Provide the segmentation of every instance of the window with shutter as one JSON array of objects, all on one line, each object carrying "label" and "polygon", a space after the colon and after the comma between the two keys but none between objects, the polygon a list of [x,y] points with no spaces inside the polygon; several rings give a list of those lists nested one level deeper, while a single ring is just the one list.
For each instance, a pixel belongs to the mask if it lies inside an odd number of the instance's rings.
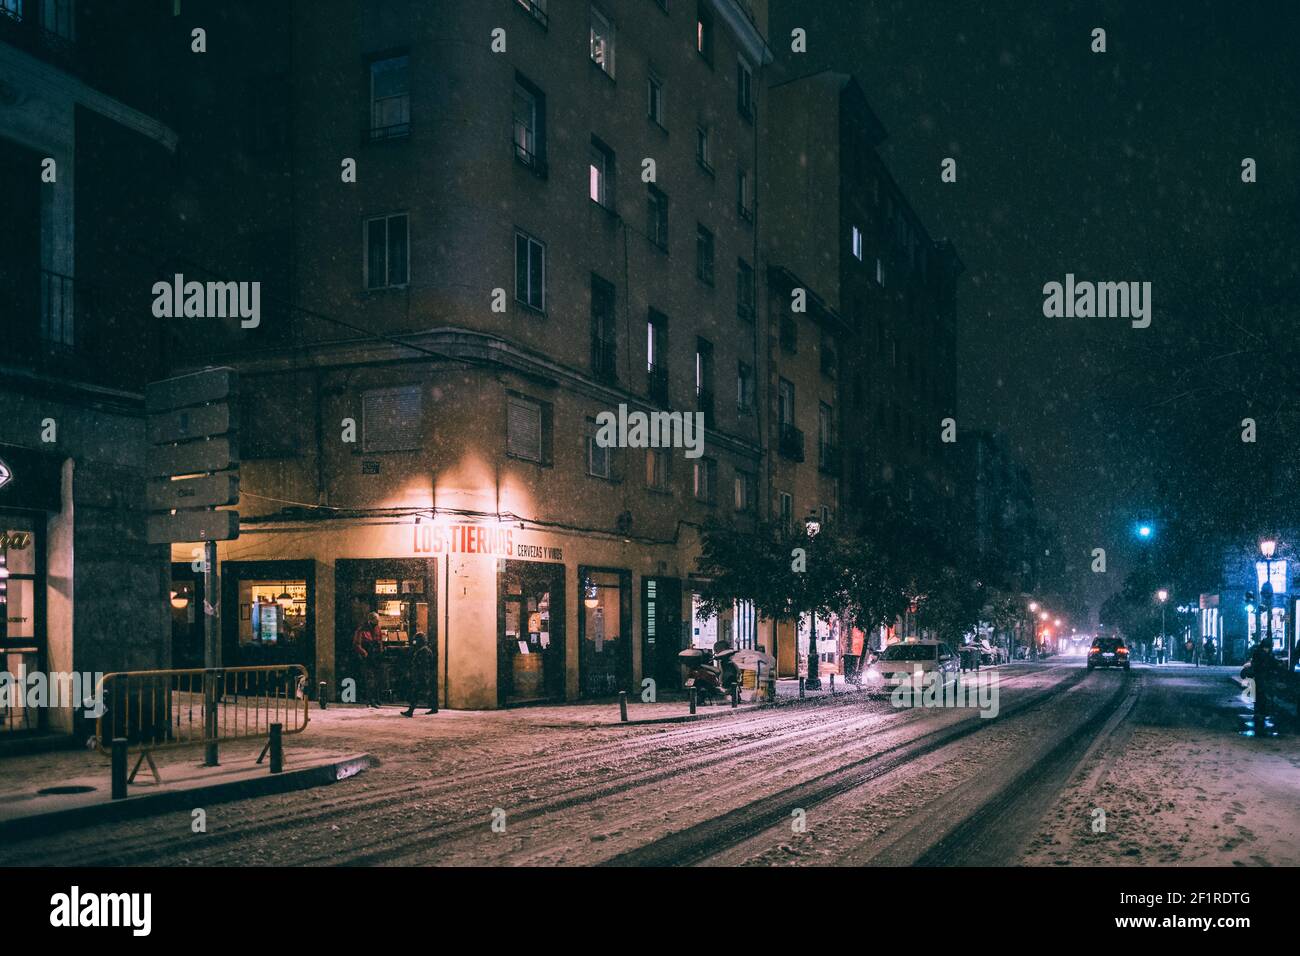
[{"label": "window with shutter", "polygon": [[365,452],[381,452],[419,449],[421,445],[422,415],[422,394],[419,385],[366,391],[362,397],[362,445]]},{"label": "window with shutter", "polygon": [[507,453],[515,457],[541,462],[542,458],[542,410],[539,403],[512,397],[508,402],[507,441]]}]

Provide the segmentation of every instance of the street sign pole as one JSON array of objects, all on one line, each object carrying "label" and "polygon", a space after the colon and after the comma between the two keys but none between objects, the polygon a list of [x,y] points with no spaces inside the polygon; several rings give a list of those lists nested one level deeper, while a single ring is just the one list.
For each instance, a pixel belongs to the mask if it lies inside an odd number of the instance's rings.
[{"label": "street sign pole", "polygon": [[149,384],[146,390],[147,429],[151,446],[148,461],[147,501],[150,513],[145,524],[149,544],[204,543],[204,620],[203,729],[206,766],[219,765],[219,706],[225,684],[221,648],[221,600],[216,541],[238,538],[239,513],[227,509],[239,501],[239,460],[233,403],[237,397],[238,374],[231,368],[213,368]]},{"label": "street sign pole", "polygon": [[204,689],[205,711],[205,765],[212,767],[219,765],[217,734],[218,681],[221,664],[220,625],[220,613],[221,601],[217,568],[217,546],[215,541],[205,541],[204,569],[204,587],[205,597],[204,620],[205,662]]}]

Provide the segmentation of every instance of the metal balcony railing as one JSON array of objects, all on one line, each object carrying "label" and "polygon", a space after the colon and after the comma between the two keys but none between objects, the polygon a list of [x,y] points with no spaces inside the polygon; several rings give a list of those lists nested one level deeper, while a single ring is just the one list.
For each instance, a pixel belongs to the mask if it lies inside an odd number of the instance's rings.
[{"label": "metal balcony railing", "polygon": [[697,388],[697,410],[703,413],[706,427],[712,428],[714,425],[714,393],[711,389],[703,388]]},{"label": "metal balcony railing", "polygon": [[819,444],[818,453],[818,460],[819,470],[828,474],[838,474],[840,470],[841,456],[840,448],[835,444]]},{"label": "metal balcony railing", "polygon": [[667,406],[669,402],[669,395],[668,376],[666,367],[658,365],[649,366],[647,374],[648,384],[648,394],[652,401],[660,405]]},{"label": "metal balcony railing", "polygon": [[802,431],[790,423],[783,422],[779,424],[778,450],[781,455],[797,462],[804,462],[804,435]]},{"label": "metal balcony railing", "polygon": [[616,352],[614,342],[593,336],[591,347],[593,377],[603,382],[612,383],[617,380],[616,361]]}]

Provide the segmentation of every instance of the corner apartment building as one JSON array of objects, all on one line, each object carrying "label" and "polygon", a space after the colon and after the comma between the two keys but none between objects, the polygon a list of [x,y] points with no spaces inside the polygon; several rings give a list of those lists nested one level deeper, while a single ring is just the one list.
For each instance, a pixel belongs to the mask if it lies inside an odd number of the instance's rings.
[{"label": "corner apartment building", "polygon": [[[68,0],[0,0],[0,208],[4,209],[0,248],[0,670],[9,674],[88,673],[167,666],[169,649],[162,639],[167,603],[166,549],[145,544],[143,384],[159,372],[164,360],[148,308],[152,253],[166,229],[168,184],[177,137],[157,116],[151,85],[132,82],[124,65],[148,55],[151,19],[143,8]],[[74,706],[28,708],[13,698],[0,705],[0,741],[18,734],[74,730]]]},{"label": "corner apartment building", "polygon": [[[326,0],[267,11],[268,31],[250,31],[242,12],[186,0],[177,30],[206,25],[209,50],[221,57],[224,95],[205,102],[201,121],[186,102],[214,88],[218,60],[180,63],[170,112],[184,143],[228,117],[223,154],[183,148],[182,182],[194,184],[185,259],[201,279],[256,280],[273,270],[258,328],[241,328],[238,319],[176,319],[177,369],[227,363],[240,369],[241,537],[222,545],[224,663],[303,662],[336,695],[356,675],[353,631],[372,610],[398,666],[415,632],[427,633],[438,649],[440,697],[446,707],[490,708],[635,690],[646,676],[670,687],[679,679],[678,650],[693,640],[752,639],[753,614],[699,621],[692,613],[699,529],[711,518],[752,522],[763,506],[758,206],[764,5],[733,0],[427,3]],[[703,449],[603,447],[595,440],[602,411],[702,413]],[[232,212],[207,178],[242,170],[265,190],[265,209]],[[193,654],[201,628],[176,620],[177,658]],[[176,589],[193,588],[187,548],[173,550]]]}]

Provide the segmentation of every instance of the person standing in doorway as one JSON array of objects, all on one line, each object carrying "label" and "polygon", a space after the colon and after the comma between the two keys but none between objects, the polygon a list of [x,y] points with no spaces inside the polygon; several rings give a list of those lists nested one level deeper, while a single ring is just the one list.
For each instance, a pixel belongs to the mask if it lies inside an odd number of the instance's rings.
[{"label": "person standing in doorway", "polygon": [[379,626],[379,615],[372,611],[367,617],[365,624],[358,628],[353,637],[353,650],[359,666],[366,703],[369,707],[378,708],[383,675],[382,664],[382,633]]},{"label": "person standing in doorway", "polygon": [[413,640],[408,672],[408,709],[402,712],[402,717],[412,718],[418,701],[429,701],[429,708],[425,714],[437,714],[436,690],[433,686],[433,654],[423,632],[416,634]]}]

